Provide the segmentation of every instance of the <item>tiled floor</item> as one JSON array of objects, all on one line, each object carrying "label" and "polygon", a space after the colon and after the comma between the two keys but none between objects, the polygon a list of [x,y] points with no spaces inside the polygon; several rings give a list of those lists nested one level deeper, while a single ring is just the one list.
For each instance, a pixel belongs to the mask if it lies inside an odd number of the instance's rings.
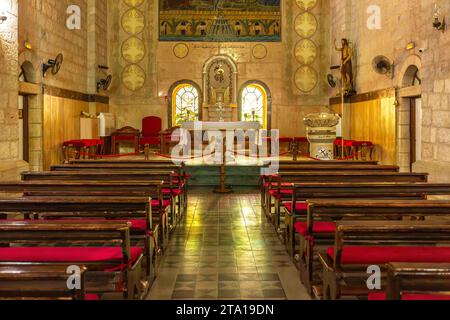
[{"label": "tiled floor", "polygon": [[211,300],[226,299],[260,300],[265,299],[310,299],[299,280],[298,272],[290,260],[271,225],[265,219],[261,213],[259,193],[255,191],[239,191],[229,195],[217,195],[208,190],[194,190],[190,195],[187,217],[172,237],[170,246],[162,261],[159,275],[149,295],[149,299],[207,299]]}]

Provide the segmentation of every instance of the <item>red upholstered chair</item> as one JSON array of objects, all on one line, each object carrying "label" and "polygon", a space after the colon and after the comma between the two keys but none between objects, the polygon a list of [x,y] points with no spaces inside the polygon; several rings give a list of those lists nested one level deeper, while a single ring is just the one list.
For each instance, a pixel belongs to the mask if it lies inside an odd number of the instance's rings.
[{"label": "red upholstered chair", "polygon": [[116,154],[119,150],[118,146],[122,143],[133,144],[135,149],[135,152],[138,153],[139,151],[139,141],[140,131],[131,127],[127,126],[118,130],[111,135],[111,142],[112,154]]},{"label": "red upholstered chair", "polygon": [[373,160],[373,154],[375,146],[372,142],[368,141],[354,141],[352,144],[357,160],[363,160],[367,159],[368,156],[369,160]]},{"label": "red upholstered chair", "polygon": [[171,145],[178,144],[180,141],[180,136],[173,133],[181,127],[177,126],[176,126],[161,132],[160,137],[161,142],[161,146],[160,150],[161,154],[169,154]]},{"label": "red upholstered chair", "polygon": [[336,158],[340,158],[342,155],[342,143],[344,146],[344,157],[350,157],[353,153],[354,155],[354,148],[353,143],[356,141],[352,140],[344,140],[343,144],[342,141],[342,139],[336,139],[334,143],[335,145],[335,152]]},{"label": "red upholstered chair", "polygon": [[310,152],[310,146],[309,141],[307,137],[295,137],[294,136],[291,150],[292,149],[293,160],[297,162],[298,154],[304,152],[305,154],[309,154]]},{"label": "red upholstered chair", "polygon": [[70,153],[74,153],[73,158],[78,159],[82,156],[86,160],[86,156],[90,159],[96,159],[97,155],[102,147],[103,143],[102,139],[80,139],[78,140],[72,140],[63,142],[63,151],[64,163],[68,163],[68,161],[72,158]]},{"label": "red upholstered chair", "polygon": [[139,140],[139,145],[144,147],[144,151],[146,160],[150,159],[149,158],[149,148],[151,145],[160,147],[161,143],[161,139],[160,135],[162,128],[162,119],[158,117],[150,116],[142,119],[142,131],[141,136]]}]

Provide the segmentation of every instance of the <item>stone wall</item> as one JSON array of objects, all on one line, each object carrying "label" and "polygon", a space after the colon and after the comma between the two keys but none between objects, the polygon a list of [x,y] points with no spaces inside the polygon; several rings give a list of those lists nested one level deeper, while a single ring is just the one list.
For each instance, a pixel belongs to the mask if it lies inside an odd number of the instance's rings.
[{"label": "stone wall", "polygon": [[109,30],[110,58],[114,76],[114,85],[111,91],[111,110],[118,116],[118,126],[130,125],[140,129],[142,118],[149,115],[156,115],[162,117],[164,126],[168,127],[168,102],[167,97],[169,89],[175,82],[185,79],[193,80],[202,88],[202,70],[206,61],[214,55],[225,54],[233,58],[238,66],[238,87],[250,80],[260,80],[269,87],[273,98],[272,113],[272,128],[279,128],[282,135],[305,135],[303,117],[310,113],[325,109],[327,102],[325,75],[328,68],[327,62],[328,52],[329,0],[321,0],[313,11],[319,22],[319,27],[313,38],[320,49],[314,65],[319,74],[317,87],[311,92],[304,94],[297,89],[293,80],[295,71],[300,67],[294,56],[294,48],[300,37],[296,34],[294,24],[296,16],[302,12],[294,0],[282,0],[283,19],[282,42],[272,43],[263,43],[267,50],[267,56],[263,59],[257,59],[252,55],[253,47],[259,43],[186,43],[189,48],[189,55],[182,60],[174,56],[173,49],[177,42],[158,42],[158,0],[147,0],[137,9],[145,14],[145,30],[137,36],[146,43],[145,57],[138,64],[145,72],[145,84],[141,89],[134,91],[128,90],[121,81],[122,72],[127,65],[121,54],[121,47],[124,41],[130,37],[122,28],[122,17],[131,8],[122,1],[115,1],[109,7]]},{"label": "stone wall", "polygon": [[17,41],[18,37],[17,22],[17,1],[6,1],[0,5],[0,11],[5,11],[7,19],[4,23],[0,24],[0,65],[2,66],[0,69],[0,155],[0,161],[9,160],[18,160],[19,153],[18,142],[19,144],[18,129],[18,100],[17,96],[18,88],[17,78],[18,80],[17,58],[18,54]]},{"label": "stone wall", "polygon": [[[107,76],[96,67],[100,65],[108,65],[107,43],[107,0],[62,0],[58,1],[46,0],[38,1],[18,0],[19,34],[19,64],[28,63],[27,72],[29,76],[27,80],[35,83],[39,86],[44,86],[63,89],[84,94],[97,94],[96,84],[99,79]],[[46,90],[46,95],[41,94],[28,96],[29,111],[30,157],[31,170],[42,170],[45,161],[44,152],[45,141],[43,133],[50,128],[44,128],[43,116],[46,109],[51,108],[44,103],[51,100],[45,98],[50,91]],[[80,6],[81,14],[81,30],[70,30],[65,26],[68,17],[67,10],[70,4]],[[42,76],[42,64],[55,57],[59,53],[63,53],[64,61],[59,73],[55,76],[48,72],[46,78]],[[64,126],[63,119],[54,118],[54,122],[51,127],[56,128]],[[86,111],[95,114],[97,110],[95,103],[91,103]],[[70,108],[77,103],[71,99],[67,99],[65,107]],[[74,139],[79,138],[79,133],[75,132],[73,136],[67,138]],[[31,49],[25,48],[25,43],[31,44]],[[62,140],[56,143],[61,144]]]},{"label": "stone wall", "polygon": [[16,0],[0,2],[0,12],[5,12],[7,19],[4,23],[0,24],[0,64],[2,67],[0,71],[0,86],[1,90],[0,95],[0,181],[13,180],[18,178],[20,172],[28,169],[28,165],[23,161],[18,160],[19,156],[19,138],[18,95],[18,70],[17,65],[18,49],[17,45],[18,33],[18,23],[17,18],[18,6]]},{"label": "stone wall", "polygon": [[[450,57],[448,53],[450,49],[450,33],[447,29],[445,33],[435,30],[432,26],[433,9],[435,1],[411,0],[406,1],[394,0],[380,0],[375,3],[369,0],[332,0],[331,5],[331,33],[330,40],[346,37],[352,41],[355,51],[356,90],[360,93],[364,93],[394,87],[400,88],[404,86],[403,80],[408,66],[412,64],[419,65],[422,82],[421,86],[423,115],[422,130],[422,160],[414,165],[415,170],[432,172],[431,180],[450,181],[450,107],[449,103],[450,91]],[[385,55],[395,63],[395,70],[393,79],[375,73],[372,69],[372,59],[378,55]],[[374,3],[381,7],[381,30],[369,30],[367,23],[369,16],[366,9]],[[450,12],[450,2],[440,2],[442,14],[447,16]],[[331,50],[331,64],[339,64],[339,55]],[[407,134],[399,128],[398,139],[408,140]],[[408,51],[405,46],[410,42],[415,42],[416,48]],[[405,110],[400,106],[399,116],[405,116],[400,113]],[[419,48],[425,48],[425,52],[420,52]],[[333,96],[336,92],[330,92]]]}]

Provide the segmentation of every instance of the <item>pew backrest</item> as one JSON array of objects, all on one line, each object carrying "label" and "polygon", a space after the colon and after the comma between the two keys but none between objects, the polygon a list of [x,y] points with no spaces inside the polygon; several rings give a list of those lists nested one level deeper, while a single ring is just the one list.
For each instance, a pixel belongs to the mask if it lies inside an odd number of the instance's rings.
[{"label": "pew backrest", "polygon": [[68,272],[68,266],[60,265],[37,265],[12,264],[8,265],[0,266],[0,300],[25,300],[29,299],[36,300],[85,300],[85,278],[86,268],[83,266],[79,266],[78,274],[80,287],[69,290],[67,283],[72,273]]},{"label": "pew backrest", "polygon": [[137,171],[115,171],[107,170],[85,171],[81,170],[79,171],[60,171],[38,172],[23,172],[21,175],[23,181],[55,180],[78,181],[86,181],[90,180],[103,181],[115,181],[113,180],[122,181],[158,181],[156,180],[164,181],[172,185],[172,181],[175,171],[151,171],[147,172]]},{"label": "pew backrest", "polygon": [[295,183],[292,187],[294,191],[292,200],[294,204],[298,201],[305,201],[311,199],[331,198],[366,199],[423,199],[428,196],[441,195],[450,195],[450,184],[424,183],[418,183],[388,182],[384,183],[378,182],[374,183],[360,182],[355,182],[351,183],[345,182],[341,183],[333,182],[326,183],[322,182],[316,183]]},{"label": "pew backrest", "polygon": [[346,218],[350,219],[359,219],[359,218],[376,220],[397,219],[413,216],[427,217],[432,216],[444,218],[450,217],[450,201],[418,200],[354,200],[332,199],[312,199],[307,201],[308,206],[307,221],[308,234],[313,234],[313,228],[315,221],[319,220],[326,221],[338,221]]},{"label": "pew backrest", "polygon": [[67,221],[49,222],[44,223],[29,221],[0,221],[0,245],[8,245],[15,244],[36,246],[34,244],[45,245],[43,244],[52,245],[56,243],[68,246],[84,246],[93,244],[102,246],[107,245],[121,247],[123,263],[128,264],[131,258],[130,231],[131,224],[127,222],[115,222],[109,221],[97,223],[65,222]]},{"label": "pew backrest", "polygon": [[419,294],[423,293],[428,294],[448,294],[450,291],[450,264],[446,263],[391,263],[387,265],[387,289],[386,294],[388,300],[401,300],[403,294],[408,293]]},{"label": "pew backrest", "polygon": [[317,172],[299,171],[290,171],[288,172],[282,172],[277,176],[272,178],[272,181],[280,183],[278,184],[289,182],[319,182],[323,181],[332,182],[353,182],[351,181],[360,182],[428,182],[428,173],[403,173],[389,172],[367,171],[327,171],[325,172],[321,171]]},{"label": "pew backrest", "polygon": [[102,197],[98,199],[87,197],[23,197],[19,198],[0,198],[0,214],[13,215],[17,213],[36,216],[43,218],[70,218],[93,219],[97,218],[112,219],[145,219],[147,224],[147,230],[152,230],[152,208],[151,203],[152,199],[144,197],[140,198],[130,198]]},{"label": "pew backrest", "polygon": [[319,166],[334,165],[359,166],[370,165],[379,165],[378,161],[362,161],[357,160],[353,161],[354,160],[344,161],[337,160],[325,161],[303,160],[298,161],[286,160],[280,160],[279,163],[281,165],[308,165],[312,166],[317,165]]},{"label": "pew backrest", "polygon": [[33,195],[37,196],[40,194],[46,196],[62,196],[66,195],[71,196],[124,196],[128,197],[139,196],[137,197],[147,196],[162,201],[162,189],[165,184],[164,181],[127,181],[123,182],[115,181],[56,181],[24,181],[0,182],[0,192],[9,193],[24,193],[28,195]]},{"label": "pew backrest", "polygon": [[442,221],[344,221],[338,222],[336,227],[335,244],[333,261],[335,270],[341,270],[341,262],[343,251],[345,247],[355,245],[359,246],[364,244],[373,245],[389,244],[390,246],[401,245],[419,246],[424,245],[450,245],[450,221],[440,220]]},{"label": "pew backrest", "polygon": [[398,166],[384,165],[346,165],[344,162],[339,164],[330,164],[326,165],[322,164],[310,165],[306,164],[294,165],[279,165],[279,173],[287,172],[298,171],[369,171],[392,172],[399,172],[400,168]]}]

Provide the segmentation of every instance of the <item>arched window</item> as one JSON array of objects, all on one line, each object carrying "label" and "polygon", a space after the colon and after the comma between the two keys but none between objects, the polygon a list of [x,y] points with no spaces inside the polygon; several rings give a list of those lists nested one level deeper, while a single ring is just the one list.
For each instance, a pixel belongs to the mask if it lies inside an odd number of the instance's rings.
[{"label": "arched window", "polygon": [[200,104],[200,94],[198,89],[193,84],[189,83],[182,83],[175,87],[172,93],[172,126],[179,126],[183,123],[189,121],[196,121],[200,120],[200,111],[201,113]]},{"label": "arched window", "polygon": [[252,83],[245,85],[241,91],[240,102],[240,117],[241,121],[259,121],[264,129],[268,129],[268,94],[266,90],[262,85],[255,83]]}]

